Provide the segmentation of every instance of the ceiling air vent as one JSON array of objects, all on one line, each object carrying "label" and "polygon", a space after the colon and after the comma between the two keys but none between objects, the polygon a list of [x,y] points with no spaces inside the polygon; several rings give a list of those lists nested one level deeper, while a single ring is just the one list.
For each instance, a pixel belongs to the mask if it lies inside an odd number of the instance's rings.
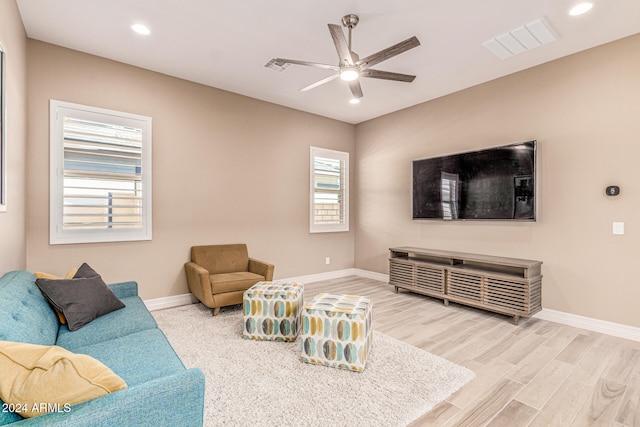
[{"label": "ceiling air vent", "polygon": [[277,59],[278,58],[276,58],[269,60],[264,66],[267,68],[269,68],[280,72],[285,70],[290,64]]},{"label": "ceiling air vent", "polygon": [[550,27],[543,18],[534,21],[491,39],[484,42],[482,45],[502,60],[512,56],[551,42],[557,39]]}]

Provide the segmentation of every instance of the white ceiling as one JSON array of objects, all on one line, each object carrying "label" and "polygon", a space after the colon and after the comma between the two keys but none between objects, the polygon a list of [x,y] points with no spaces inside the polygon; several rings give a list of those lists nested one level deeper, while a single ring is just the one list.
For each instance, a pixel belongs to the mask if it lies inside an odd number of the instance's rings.
[{"label": "white ceiling", "polygon": [[[312,2],[307,0],[55,0],[17,0],[28,37],[96,55],[255,98],[351,123],[361,122],[583,50],[640,32],[640,0],[594,0],[595,6],[589,13],[578,17],[569,17],[568,10],[579,0],[329,0]],[[304,60],[337,65],[338,59],[327,24],[340,24],[342,16],[350,13],[359,14],[360,22],[353,32],[353,51],[364,57],[415,35],[422,45],[377,65],[376,69],[418,75],[413,84],[371,79],[362,79],[364,97],[359,105],[348,104],[351,95],[347,84],[337,79],[304,93],[298,89],[330,75],[330,71],[294,65],[281,72],[263,67],[273,57]],[[482,46],[482,42],[542,17],[551,25],[559,40],[506,59],[499,59]],[[130,25],[141,22],[151,29],[151,35],[145,37],[131,32]]]}]

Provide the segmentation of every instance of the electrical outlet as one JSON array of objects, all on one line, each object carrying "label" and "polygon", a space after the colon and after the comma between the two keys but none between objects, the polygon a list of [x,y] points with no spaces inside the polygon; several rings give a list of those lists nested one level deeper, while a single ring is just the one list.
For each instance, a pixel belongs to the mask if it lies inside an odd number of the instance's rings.
[{"label": "electrical outlet", "polygon": [[330,258],[331,257],[326,257],[325,260],[326,265],[329,265],[331,261]]},{"label": "electrical outlet", "polygon": [[613,224],[612,231],[614,235],[624,235],[624,222],[613,222]]}]

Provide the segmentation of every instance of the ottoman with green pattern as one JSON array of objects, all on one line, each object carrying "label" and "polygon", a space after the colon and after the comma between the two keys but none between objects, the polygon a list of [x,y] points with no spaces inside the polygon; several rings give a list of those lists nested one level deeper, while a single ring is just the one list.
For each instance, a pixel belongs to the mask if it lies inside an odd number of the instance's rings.
[{"label": "ottoman with green pattern", "polygon": [[304,285],[297,283],[283,283],[264,281],[257,283],[243,293],[243,312],[244,316],[243,327],[243,337],[247,339],[286,341],[296,341],[300,326],[300,311],[302,306]]},{"label": "ottoman with green pattern", "polygon": [[305,362],[355,371],[362,372],[366,365],[367,357],[372,347],[372,308],[373,304],[371,298],[365,296],[345,295],[321,293],[312,300],[304,305],[301,315],[302,329],[300,334],[301,338],[301,360]]}]

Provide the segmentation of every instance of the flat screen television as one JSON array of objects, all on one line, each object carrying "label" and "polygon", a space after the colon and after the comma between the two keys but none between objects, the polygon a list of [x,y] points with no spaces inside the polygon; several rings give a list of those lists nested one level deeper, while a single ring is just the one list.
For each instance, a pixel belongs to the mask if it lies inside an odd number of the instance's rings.
[{"label": "flat screen television", "polygon": [[536,221],[536,140],[515,144],[413,161],[413,219],[468,220],[491,220]]}]

